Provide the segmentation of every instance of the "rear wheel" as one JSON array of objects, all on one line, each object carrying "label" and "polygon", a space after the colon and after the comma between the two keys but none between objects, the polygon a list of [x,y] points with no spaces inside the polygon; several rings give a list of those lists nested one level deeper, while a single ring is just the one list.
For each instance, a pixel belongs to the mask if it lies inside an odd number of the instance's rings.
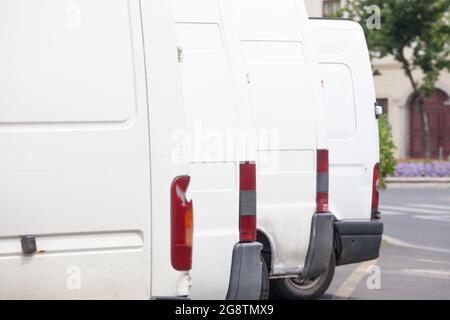
[{"label": "rear wheel", "polygon": [[269,289],[270,285],[270,282],[268,268],[265,260],[261,255],[262,271],[262,276],[261,291],[260,300],[268,300],[270,291]]},{"label": "rear wheel", "polygon": [[300,276],[293,278],[275,279],[271,281],[270,285],[272,286],[270,288],[272,295],[280,299],[293,300],[312,300],[317,299],[323,296],[329,287],[333,278],[335,269],[335,257],[334,250],[332,250],[328,270],[317,278],[313,279],[304,279]]}]

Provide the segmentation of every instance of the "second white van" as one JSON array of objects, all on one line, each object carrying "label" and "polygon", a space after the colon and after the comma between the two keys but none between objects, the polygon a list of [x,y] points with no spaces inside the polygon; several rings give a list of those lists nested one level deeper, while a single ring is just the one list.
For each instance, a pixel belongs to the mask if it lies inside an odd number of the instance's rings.
[{"label": "second white van", "polygon": [[[333,217],[328,211],[326,110],[322,106],[320,80],[306,11],[302,0],[173,0],[178,41],[180,68],[182,74],[184,98],[188,125],[195,139],[191,168],[192,182],[191,190],[196,204],[196,216],[206,222],[202,225],[196,224],[194,235],[196,246],[193,258],[193,277],[203,285],[192,287],[192,298],[223,298],[230,268],[230,254],[239,237],[237,230],[245,226],[245,221],[236,219],[236,214],[243,206],[257,212],[258,240],[264,247],[262,254],[262,292],[267,292],[270,273],[273,278],[295,276],[304,270],[311,236],[323,238],[320,247],[310,248],[309,267],[311,276],[327,268],[331,256],[333,235]],[[252,192],[242,192],[238,178],[239,162],[256,162],[256,181],[252,181]],[[255,138],[241,150],[230,136],[248,137],[247,132]],[[204,286],[214,286],[214,294],[206,296]],[[219,234],[222,242],[214,241],[213,234]],[[196,149],[209,151],[198,155]]]}]

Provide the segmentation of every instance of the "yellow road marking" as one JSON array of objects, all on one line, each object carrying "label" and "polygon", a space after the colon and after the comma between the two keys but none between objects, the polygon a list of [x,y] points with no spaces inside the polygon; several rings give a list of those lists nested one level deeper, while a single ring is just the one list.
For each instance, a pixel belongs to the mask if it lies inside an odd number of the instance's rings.
[{"label": "yellow road marking", "polygon": [[333,299],[349,299],[354,291],[356,287],[367,274],[368,269],[373,265],[377,263],[378,259],[373,261],[368,261],[360,264],[346,279],[333,296]]}]

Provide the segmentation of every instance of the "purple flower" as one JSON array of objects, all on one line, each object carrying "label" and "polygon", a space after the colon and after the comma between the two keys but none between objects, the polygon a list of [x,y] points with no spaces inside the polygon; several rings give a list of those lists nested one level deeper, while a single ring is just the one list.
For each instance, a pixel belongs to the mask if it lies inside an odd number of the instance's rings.
[{"label": "purple flower", "polygon": [[397,164],[395,171],[395,176],[398,177],[450,177],[450,162],[440,162],[436,161],[434,162],[401,162]]}]

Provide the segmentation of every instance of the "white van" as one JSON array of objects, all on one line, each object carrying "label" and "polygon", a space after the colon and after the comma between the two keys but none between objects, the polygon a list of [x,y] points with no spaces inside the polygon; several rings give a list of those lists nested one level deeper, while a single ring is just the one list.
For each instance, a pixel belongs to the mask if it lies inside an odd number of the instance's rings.
[{"label": "white van", "polygon": [[[380,158],[379,149],[378,117],[382,114],[382,108],[377,105],[371,63],[363,29],[357,22],[345,20],[310,19],[311,22],[324,93],[324,103],[327,107],[330,160],[330,210],[340,222],[335,223],[337,231],[344,235],[348,227],[344,226],[347,221],[354,221],[359,223],[351,235],[362,236],[353,238],[350,246],[350,240],[341,235],[341,255],[338,259],[337,265],[373,259],[378,257],[379,243],[383,225],[380,221],[381,215],[378,209],[379,197],[378,191],[379,167]],[[350,250],[363,249],[367,249],[353,256],[346,256]]]},{"label": "white van", "polygon": [[[379,112],[376,102],[371,65],[364,33],[359,24],[349,21],[320,19],[311,21],[312,32],[319,66],[323,91],[323,102],[327,111],[327,124],[329,143],[329,211],[332,215],[334,222],[332,258],[329,267],[326,271],[305,279],[303,272],[297,279],[276,280],[273,288],[278,296],[289,298],[316,298],[323,294],[332,280],[334,267],[378,258],[383,228],[378,209],[379,194],[377,188],[379,173],[379,144],[377,120]],[[322,245],[321,235],[318,242],[311,240],[309,252]],[[308,258],[304,267],[308,268]]]},{"label": "white van", "polygon": [[[230,1],[202,0],[173,0],[174,19],[178,42],[179,64],[183,82],[184,101],[191,148],[188,157],[192,179],[190,193],[195,202],[196,223],[194,231],[194,247],[192,277],[196,280],[191,293],[192,299],[251,299],[268,298],[268,273],[264,272],[260,256],[262,245],[256,241],[256,167],[255,158],[252,154],[236,152],[239,130],[247,127],[249,116],[237,108],[242,104],[237,87],[242,88],[245,81],[235,74],[233,68],[240,62],[231,53],[228,46],[233,46],[232,35],[225,32],[226,16],[220,9],[228,9]],[[236,274],[240,275],[239,293],[237,291]]]},{"label": "white van", "polygon": [[[298,277],[273,280],[272,289],[275,296],[286,298],[318,298],[325,292],[332,280],[335,266],[355,263],[378,258],[383,228],[378,209],[379,196],[377,187],[379,175],[379,144],[377,120],[380,110],[376,103],[371,64],[363,30],[356,22],[337,20],[311,19],[311,25],[316,57],[319,62],[319,68],[323,93],[323,102],[326,109],[328,141],[329,145],[328,154],[329,159],[322,164],[318,161],[317,193],[324,190],[329,194],[328,211],[333,220],[333,229],[323,229],[320,224],[313,224],[308,253],[303,270]],[[324,247],[328,249],[330,239],[323,233],[328,233],[332,238],[333,249],[328,257],[329,265],[326,269],[323,264],[327,256],[321,253]],[[321,175],[327,176],[328,182],[322,181]]]},{"label": "white van", "polygon": [[[322,250],[312,250],[310,267],[312,273],[327,269],[332,249],[332,215],[328,214],[326,186],[327,178],[327,160],[326,111],[322,108],[320,79],[305,8],[302,0],[173,0],[187,122],[193,136],[202,131],[201,139],[209,147],[223,143],[223,150],[192,156],[192,178],[199,177],[191,188],[194,199],[205,199],[203,209],[196,201],[196,217],[211,217],[202,227],[197,222],[194,234],[195,243],[203,243],[194,250],[192,275],[196,279],[203,279],[200,286],[194,285],[192,295],[196,298],[223,298],[227,292],[221,289],[228,280],[228,271],[231,267],[228,256],[239,238],[235,230],[239,222],[236,218],[239,188],[237,167],[239,163],[248,160],[256,162],[257,174],[256,186],[258,222],[258,240],[265,245],[262,257],[265,266],[274,278],[297,275],[304,270],[311,234],[311,225],[325,229]],[[227,148],[230,131],[240,134],[251,131],[257,138],[250,156]],[[203,286],[215,286],[217,294],[206,296]],[[220,234],[224,242],[210,247],[214,234]],[[267,287],[268,275],[263,271],[262,291]],[[314,216],[317,206],[322,214]],[[322,259],[318,263],[315,251]],[[236,204],[231,209],[227,202]],[[207,199],[211,202],[206,208]]]},{"label": "white van", "polygon": [[[312,33],[303,1],[299,0],[173,0],[185,105],[188,125],[194,137],[191,158],[192,175],[200,177],[190,191],[199,199],[205,199],[203,208],[196,207],[196,217],[211,217],[201,226],[196,225],[194,239],[207,239],[200,248],[194,251],[192,275],[202,286],[194,286],[192,296],[196,298],[223,298],[226,294],[223,284],[227,282],[231,265],[228,256],[239,237],[235,231],[239,221],[235,219],[238,206],[231,208],[227,202],[236,204],[239,193],[239,162],[255,161],[257,171],[256,198],[251,197],[251,204],[256,201],[258,230],[256,239],[263,244],[262,258],[263,262],[262,291],[267,289],[268,273],[272,279],[271,292],[281,298],[314,298],[323,294],[331,281],[336,263],[354,262],[378,255],[380,233],[378,228],[369,244],[374,252],[366,253],[364,240],[372,237],[352,237],[381,224],[370,222],[370,208],[366,215],[364,206],[359,213],[363,220],[367,215],[368,223],[338,222],[350,216],[335,216],[329,208],[329,179],[327,110],[322,103],[322,90]],[[249,156],[236,150],[229,150],[227,141],[230,131],[240,134],[250,131],[260,138],[254,140],[254,153]],[[213,241],[212,235],[219,233],[224,241],[214,247],[206,244]],[[215,295],[206,294],[205,287],[215,287]],[[205,144],[208,153],[196,154],[195,149],[204,150]],[[375,151],[376,154],[376,131],[372,131]],[[374,165],[378,159],[375,153],[372,159]]]},{"label": "white van", "polygon": [[[201,190],[203,181],[197,181],[197,168],[173,160],[181,150],[173,149],[172,136],[186,127],[171,2],[155,0],[122,0],[70,1],[48,0],[43,3],[24,0],[9,0],[0,2],[0,146],[2,153],[0,162],[0,299],[136,299],[189,297],[191,286],[192,237],[193,219],[200,229],[208,222],[193,217],[191,196],[188,192],[189,170],[193,172],[192,186]],[[236,245],[233,268],[226,269],[228,281],[221,290],[230,290],[230,298],[255,297],[242,292],[252,286],[259,297],[261,282],[260,245],[250,241],[245,245]],[[221,249],[220,239],[213,234],[207,239],[195,239],[194,248],[215,245]],[[256,252],[256,263],[239,256],[246,246]],[[239,229],[236,222],[229,229],[235,244],[239,242]],[[224,256],[224,261],[231,266],[232,247]],[[247,232],[256,234],[256,225],[248,224]],[[202,197],[196,199],[200,211],[204,206]],[[239,221],[239,215],[237,211],[235,216],[225,217]]]}]

